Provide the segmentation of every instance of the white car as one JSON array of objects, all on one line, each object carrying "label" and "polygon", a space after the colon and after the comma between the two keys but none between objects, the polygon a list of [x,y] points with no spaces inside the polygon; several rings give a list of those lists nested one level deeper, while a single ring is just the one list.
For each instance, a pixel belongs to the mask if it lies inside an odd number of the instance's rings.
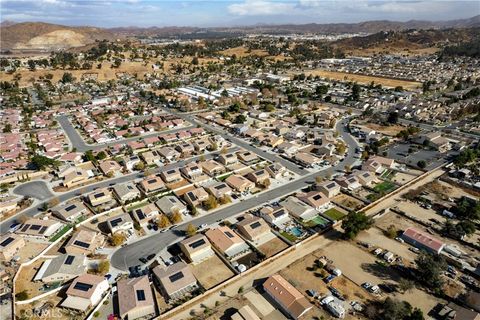
[{"label": "white car", "polygon": [[328,296],[324,298],[320,301],[322,305],[326,305],[334,301],[335,300],[333,296],[329,295],[331,296]]},{"label": "white car", "polygon": [[199,227],[200,229],[204,229],[208,227],[208,225],[204,223],[205,224],[201,224]]}]

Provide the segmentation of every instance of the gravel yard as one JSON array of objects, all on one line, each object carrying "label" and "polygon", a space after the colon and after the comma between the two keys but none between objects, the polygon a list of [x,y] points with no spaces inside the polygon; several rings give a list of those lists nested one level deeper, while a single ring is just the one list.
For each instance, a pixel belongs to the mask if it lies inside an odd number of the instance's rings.
[{"label": "gravel yard", "polygon": [[196,265],[191,265],[193,273],[203,287],[207,290],[228,279],[232,277],[234,274],[223,262],[216,254],[214,256]]}]

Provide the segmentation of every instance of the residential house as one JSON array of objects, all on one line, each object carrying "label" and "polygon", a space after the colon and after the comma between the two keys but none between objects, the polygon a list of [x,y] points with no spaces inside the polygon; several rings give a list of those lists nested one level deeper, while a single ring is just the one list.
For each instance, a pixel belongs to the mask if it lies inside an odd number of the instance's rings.
[{"label": "residential house", "polygon": [[238,159],[236,154],[232,153],[228,153],[226,154],[222,154],[218,157],[218,161],[225,166],[227,166],[227,167],[235,164],[238,163]]},{"label": "residential house", "polygon": [[110,218],[105,221],[108,228],[108,229],[112,235],[113,234],[120,231],[125,231],[132,230],[134,226],[133,225],[133,221],[129,215],[125,213],[124,214],[118,215]]},{"label": "residential house", "polygon": [[353,191],[361,187],[361,185],[358,180],[356,176],[352,175],[348,175],[350,176],[340,176],[335,179],[335,180],[341,187],[351,191]]},{"label": "residential house", "polygon": [[181,154],[171,147],[164,147],[160,149],[159,148],[158,152],[160,155],[170,162],[175,160],[179,158]]},{"label": "residential house", "polygon": [[124,157],[122,160],[122,162],[125,168],[129,171],[133,171],[136,165],[142,162],[139,156],[135,154],[133,155]]},{"label": "residential house", "polygon": [[17,254],[19,250],[25,246],[25,242],[24,238],[15,234],[11,233],[6,233],[0,237],[0,260],[9,261]]},{"label": "residential house", "polygon": [[186,207],[179,199],[174,196],[164,196],[155,202],[156,205],[160,210],[163,214],[170,215],[176,212],[183,214],[187,213],[187,209]]},{"label": "residential house", "polygon": [[306,203],[310,206],[317,210],[322,210],[327,208],[330,203],[330,199],[322,192],[318,191],[310,191],[312,192],[296,194],[298,195],[296,196],[301,200]]},{"label": "residential house", "polygon": [[277,162],[276,162],[269,165],[265,168],[266,170],[273,179],[277,179],[283,176],[284,176],[287,171],[285,167],[279,163]]},{"label": "residential house", "polygon": [[147,151],[140,154],[140,156],[148,166],[153,165],[155,165],[159,163],[161,159],[161,155],[155,150],[153,151]]},{"label": "residential house", "polygon": [[218,199],[222,198],[226,196],[230,196],[232,193],[232,189],[224,182],[217,182],[213,184],[207,187],[206,186],[206,190],[216,198]]},{"label": "residential house", "polygon": [[120,164],[113,160],[103,160],[99,165],[100,170],[101,170],[104,175],[114,175],[117,173],[121,172],[122,168],[120,165]]},{"label": "residential house", "polygon": [[102,188],[95,191],[88,195],[88,200],[91,205],[95,207],[101,205],[105,204],[113,200],[111,192],[106,188]]},{"label": "residential house", "polygon": [[122,279],[117,282],[118,309],[120,318],[131,320],[142,318],[149,318],[155,315],[155,300],[150,283],[148,276],[141,276],[143,277]]},{"label": "residential house", "polygon": [[64,282],[72,279],[86,272],[86,255],[81,255],[61,254],[54,258],[45,260],[41,266],[38,270],[33,279],[33,281],[41,281],[45,283],[60,282]]},{"label": "residential house", "polygon": [[177,151],[184,157],[192,154],[195,152],[195,148],[194,147],[191,143],[185,142],[176,146],[175,149]]},{"label": "residential house", "polygon": [[71,283],[66,292],[67,298],[59,305],[62,307],[77,310],[84,312],[91,307],[97,305],[109,288],[108,282],[103,276],[88,274],[83,274],[78,277]]},{"label": "residential house", "polygon": [[369,187],[373,186],[376,182],[377,181],[375,175],[368,171],[357,171],[352,174],[358,179],[358,181],[362,186],[366,186]]},{"label": "residential house", "polygon": [[225,167],[219,163],[214,160],[207,160],[199,163],[202,168],[204,172],[213,177],[225,172]]},{"label": "residential house", "polygon": [[137,199],[141,197],[141,195],[140,191],[135,185],[133,182],[130,181],[122,184],[117,184],[113,186],[113,190],[120,202],[123,203]]},{"label": "residential house", "polygon": [[62,183],[65,187],[70,188],[74,187],[87,182],[89,178],[93,177],[93,172],[79,168],[75,168],[75,169],[64,176]]},{"label": "residential house", "polygon": [[174,168],[176,169],[171,169],[164,171],[162,171],[161,176],[166,183],[171,183],[176,182],[183,179],[179,170],[180,169]]},{"label": "residential house", "polygon": [[291,219],[286,209],[282,207],[278,207],[264,206],[259,211],[259,215],[267,222],[271,225],[278,228],[278,229],[283,230],[286,225],[291,221]]},{"label": "residential house", "polygon": [[184,298],[185,295],[199,288],[197,280],[193,274],[189,265],[188,265],[183,262],[178,262],[167,267],[162,266],[158,266],[153,269],[153,273],[156,281],[163,295],[169,300],[174,300]]},{"label": "residential house", "polygon": [[294,155],[294,159],[300,164],[306,167],[310,168],[321,163],[322,160],[321,159],[314,156],[309,153],[301,152],[299,152]]},{"label": "residential house", "polygon": [[209,197],[209,195],[202,186],[194,189],[187,192],[183,195],[185,201],[192,206],[195,207],[201,206],[203,202],[207,200]]},{"label": "residential house", "polygon": [[81,229],[75,232],[70,238],[63,248],[66,253],[71,255],[82,254],[88,255],[94,253],[96,249],[104,245],[105,240],[104,236],[94,231]]},{"label": "residential house", "polygon": [[243,193],[247,193],[256,186],[255,185],[252,181],[251,181],[240,175],[230,175],[225,181],[229,186],[238,192]]},{"label": "residential house", "polygon": [[322,193],[327,197],[329,198],[333,198],[334,197],[340,193],[341,189],[340,185],[334,181],[324,181],[326,182],[318,183],[316,184],[315,188]]},{"label": "residential house", "polygon": [[232,230],[226,226],[220,226],[214,229],[209,229],[205,234],[209,240],[212,245],[223,254],[230,258],[234,257],[249,250],[249,246]]},{"label": "residential house", "polygon": [[303,295],[285,279],[281,276],[276,274],[269,277],[263,284],[263,288],[268,295],[270,297],[279,305],[284,312],[294,319],[299,319],[309,311],[313,307]]},{"label": "residential house", "polygon": [[195,151],[197,151],[199,153],[203,153],[207,148],[211,146],[210,142],[207,141],[209,140],[203,139],[197,139],[195,140],[194,140],[193,144]]},{"label": "residential house", "polygon": [[382,173],[384,170],[384,168],[380,163],[373,159],[369,159],[363,163],[362,166],[362,170],[376,173],[377,174]]},{"label": "residential house", "polygon": [[190,162],[180,169],[181,173],[188,179],[194,181],[203,176],[204,176],[203,171],[201,166],[194,162]]},{"label": "residential house", "polygon": [[261,169],[256,171],[248,173],[246,176],[246,177],[257,185],[263,185],[267,179],[268,181],[270,177],[270,176],[267,170],[263,169]]},{"label": "residential house", "polygon": [[149,193],[157,192],[165,189],[165,184],[162,179],[158,176],[147,176],[139,183],[140,187],[144,192],[148,194]]},{"label": "residential house", "polygon": [[280,201],[280,205],[286,209],[290,214],[299,219],[308,220],[314,218],[317,214],[316,210],[299,199],[293,196],[289,196],[289,197],[281,202]]},{"label": "residential house", "polygon": [[59,231],[65,225],[59,221],[51,219],[43,219],[31,218],[26,220],[16,232],[18,234],[27,237],[38,238],[43,239],[47,239]]},{"label": "residential house", "polygon": [[77,200],[73,202],[64,204],[58,205],[51,209],[53,215],[67,222],[72,222],[76,221],[80,217],[88,214],[88,210],[82,202]]},{"label": "residential house", "polygon": [[271,239],[272,233],[269,226],[262,218],[248,214],[243,217],[245,218],[237,223],[236,224],[238,232],[248,240],[255,243],[260,244],[267,240],[267,241]]},{"label": "residential house", "polygon": [[197,264],[210,258],[215,254],[211,247],[211,246],[208,240],[203,234],[197,234],[193,236],[181,241],[179,245],[181,250],[184,254],[193,264]]},{"label": "residential house", "polygon": [[152,203],[148,203],[148,204],[139,208],[137,208],[131,211],[131,214],[134,220],[136,221],[142,226],[146,225],[149,221],[154,220],[158,217],[159,213],[159,209]]},{"label": "residential house", "polygon": [[237,156],[239,160],[246,164],[250,164],[255,162],[259,159],[257,155],[255,153],[248,151],[240,151],[242,152],[237,152]]}]

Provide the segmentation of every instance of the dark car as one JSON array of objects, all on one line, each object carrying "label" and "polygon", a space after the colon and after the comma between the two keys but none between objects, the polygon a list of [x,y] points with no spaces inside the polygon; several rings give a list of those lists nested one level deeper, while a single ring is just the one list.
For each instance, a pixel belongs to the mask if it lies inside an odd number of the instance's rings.
[{"label": "dark car", "polygon": [[147,256],[146,259],[149,260],[153,260],[151,259],[155,258],[155,254],[151,254]]}]

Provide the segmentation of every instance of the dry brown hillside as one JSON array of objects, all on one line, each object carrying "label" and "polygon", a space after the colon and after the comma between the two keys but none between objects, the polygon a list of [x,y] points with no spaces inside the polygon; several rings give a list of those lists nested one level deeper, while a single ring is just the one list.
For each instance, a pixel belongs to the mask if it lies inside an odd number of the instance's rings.
[{"label": "dry brown hillside", "polygon": [[89,27],[70,27],[46,23],[30,22],[20,23],[0,28],[0,46],[2,51],[11,50],[32,50],[47,51],[59,49],[65,49],[83,46],[98,40],[107,39],[111,40],[115,38],[114,34],[104,29]]}]

